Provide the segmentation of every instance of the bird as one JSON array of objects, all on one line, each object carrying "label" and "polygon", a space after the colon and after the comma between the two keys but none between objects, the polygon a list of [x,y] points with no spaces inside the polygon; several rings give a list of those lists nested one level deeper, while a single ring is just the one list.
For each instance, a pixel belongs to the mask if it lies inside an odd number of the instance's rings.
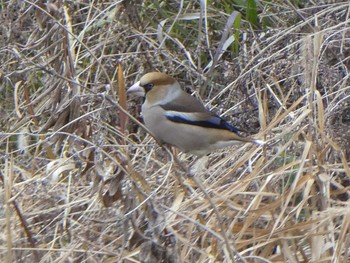
[{"label": "bird", "polygon": [[259,145],[263,144],[263,141],[247,137],[243,137],[239,134],[239,130],[209,110],[197,99],[183,90],[176,79],[164,73],[158,72],[149,72],[144,75],[126,91],[130,94],[143,97],[144,101],[141,108],[144,124],[156,141],[162,145],[168,145],[176,147],[182,152],[192,154],[199,157],[222,148],[241,143],[254,143]]}]

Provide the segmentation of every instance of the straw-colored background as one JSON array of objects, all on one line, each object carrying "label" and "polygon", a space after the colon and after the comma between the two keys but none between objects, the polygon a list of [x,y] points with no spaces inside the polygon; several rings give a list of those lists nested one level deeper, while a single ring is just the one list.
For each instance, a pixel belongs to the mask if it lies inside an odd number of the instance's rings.
[{"label": "straw-colored background", "polygon": [[[256,10],[252,1],[206,1],[192,0],[174,1],[133,0],[129,1],[57,1],[48,3],[32,1],[2,1],[0,32],[0,201],[0,262],[348,262],[350,258],[349,226],[350,222],[349,194],[350,176],[350,89],[349,85],[350,51],[350,4],[346,1],[257,1]],[[267,142],[263,147],[249,144],[227,148],[207,156],[191,167],[195,178],[188,178],[170,153],[158,146],[139,124],[141,100],[126,98],[124,90],[148,71],[163,71],[178,79],[185,90],[200,98],[215,112],[237,127]],[[183,167],[189,167],[195,157],[175,152]]]}]

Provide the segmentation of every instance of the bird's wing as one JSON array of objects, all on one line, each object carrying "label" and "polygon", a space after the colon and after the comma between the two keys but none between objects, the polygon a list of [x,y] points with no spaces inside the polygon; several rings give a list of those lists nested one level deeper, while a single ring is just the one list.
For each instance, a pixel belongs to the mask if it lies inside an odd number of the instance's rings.
[{"label": "bird's wing", "polygon": [[189,112],[208,112],[208,109],[198,100],[194,97],[182,91],[181,95],[174,98],[170,101],[160,105],[165,111],[170,111]]},{"label": "bird's wing", "polygon": [[192,96],[184,92],[180,96],[173,98],[171,102],[168,102],[159,106],[164,110],[165,117],[169,120],[177,123],[181,123],[189,125],[193,125],[208,128],[221,129],[228,130],[237,134],[239,134],[239,130],[226,122],[226,121],[212,113],[207,109],[205,107],[202,103]]},{"label": "bird's wing", "polygon": [[167,110],[164,114],[168,120],[178,123],[186,124],[189,125],[193,125],[202,127],[207,128],[221,129],[228,130],[237,134],[239,134],[239,133],[238,129],[231,125],[221,118],[209,112],[187,112],[173,111]]}]

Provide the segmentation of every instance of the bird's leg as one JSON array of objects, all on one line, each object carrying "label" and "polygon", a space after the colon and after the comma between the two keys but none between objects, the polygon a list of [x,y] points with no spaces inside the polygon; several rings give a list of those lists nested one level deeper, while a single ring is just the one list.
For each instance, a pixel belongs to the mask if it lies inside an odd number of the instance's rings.
[{"label": "bird's leg", "polygon": [[[195,168],[199,167],[195,167],[196,163],[203,158],[206,158],[203,156],[196,156],[194,160],[186,167],[184,163],[177,158],[177,154],[171,151],[171,149],[166,149],[170,152],[168,152],[172,157],[175,162],[185,173],[186,177],[192,177],[197,173],[202,170],[202,168],[198,169]],[[205,159],[206,162],[209,160]],[[196,171],[191,171],[194,170]],[[199,165],[201,165],[200,163]],[[193,167],[194,169],[192,169]]]},{"label": "bird's leg", "polygon": [[203,167],[208,163],[208,157],[206,156],[197,156],[190,164],[188,170],[188,175],[189,177],[193,177],[194,175],[199,173],[203,171]]},{"label": "bird's leg", "polygon": [[187,169],[183,164],[180,160],[179,161],[176,155],[174,155],[174,159],[175,161],[181,168],[186,174],[187,177],[193,177],[197,171],[192,172],[192,169],[194,165],[195,165],[197,161],[201,159],[202,157],[197,156],[188,166]]},{"label": "bird's leg", "polygon": [[[163,145],[163,149],[167,152],[169,156],[171,161],[176,163],[180,168],[184,173],[185,171],[186,176],[185,179],[189,174],[189,169],[187,169],[183,163],[178,159],[176,154],[174,153],[173,152],[169,146]],[[184,177],[180,176],[176,176],[176,178],[182,187],[184,187],[185,192],[187,192],[190,194],[195,192],[191,185],[185,182]]]},{"label": "bird's leg", "polygon": [[173,152],[171,147],[166,145],[163,145],[163,147],[169,155],[171,160],[175,161],[175,162],[183,171],[187,173],[188,171],[188,170],[182,162],[178,159],[176,154]]}]

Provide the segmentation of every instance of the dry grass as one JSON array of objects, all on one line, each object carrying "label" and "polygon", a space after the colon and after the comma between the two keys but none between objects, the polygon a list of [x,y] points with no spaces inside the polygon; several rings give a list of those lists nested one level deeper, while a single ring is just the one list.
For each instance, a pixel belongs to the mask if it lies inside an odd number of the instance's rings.
[{"label": "dry grass", "polygon": [[[30,1],[3,1],[1,5],[0,78],[0,148],[1,154],[0,199],[4,205],[0,207],[0,261],[5,262],[346,262],[350,260],[349,213],[350,157],[350,92],[349,79],[350,55],[349,2],[296,6],[290,1],[259,2],[259,20],[270,24],[269,29],[260,29],[247,22],[242,8],[233,9],[230,1],[133,1],[87,1],[46,4]],[[206,104],[240,128],[249,131],[267,142],[264,146],[242,145],[213,153],[197,167],[195,178],[187,178],[166,149],[158,147],[133,116],[139,116],[139,101],[126,100],[124,89],[150,69],[166,72],[176,77],[187,90],[201,95]],[[194,158],[177,152],[177,158],[187,167]],[[233,23],[236,17],[241,18],[241,24]]]}]

